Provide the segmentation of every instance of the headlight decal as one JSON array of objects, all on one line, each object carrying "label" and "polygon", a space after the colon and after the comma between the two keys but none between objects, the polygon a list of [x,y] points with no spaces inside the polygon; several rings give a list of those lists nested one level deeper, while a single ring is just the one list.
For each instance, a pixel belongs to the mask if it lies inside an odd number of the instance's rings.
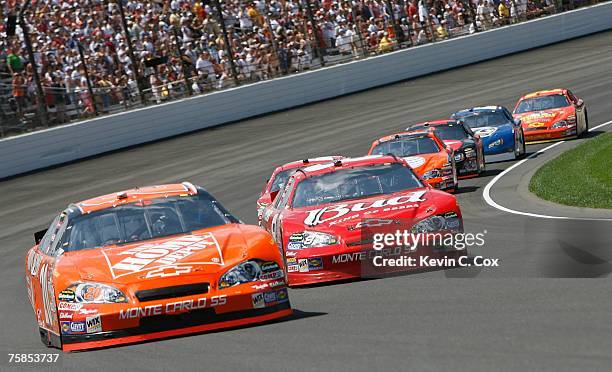
[{"label": "headlight decal", "polygon": [[219,289],[227,288],[236,285],[258,281],[278,279],[284,277],[284,273],[278,263],[271,261],[264,261],[255,259],[253,260],[245,261],[229,269],[219,280]]},{"label": "headlight decal", "polygon": [[442,215],[435,215],[422,219],[412,226],[412,234],[425,233],[431,233],[446,230],[459,230],[461,226],[461,222],[458,216],[455,212],[449,212]]},{"label": "headlight decal", "polygon": [[60,292],[58,296],[58,300],[64,302],[89,303],[93,304],[112,303],[128,303],[126,295],[118,289],[112,286],[106,284],[90,282],[82,282],[80,283],[75,283],[68,288]]}]

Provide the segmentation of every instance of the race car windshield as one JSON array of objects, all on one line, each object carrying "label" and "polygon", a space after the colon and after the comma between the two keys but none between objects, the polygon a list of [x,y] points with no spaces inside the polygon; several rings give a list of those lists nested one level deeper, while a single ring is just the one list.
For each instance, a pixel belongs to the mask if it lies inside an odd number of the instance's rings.
[{"label": "race car windshield", "polygon": [[177,234],[188,233],[192,231],[235,222],[230,214],[223,211],[217,202],[204,195],[180,196],[141,201],[98,211],[93,213],[79,216],[70,222],[63,237],[60,246],[63,251],[75,251],[115,244],[135,242]]},{"label": "race car windshield", "polygon": [[560,94],[555,95],[551,95],[531,98],[523,100],[520,102],[515,111],[515,113],[523,113],[527,112],[548,110],[553,109],[565,107],[569,106],[569,102],[565,96]]},{"label": "race car windshield", "polygon": [[403,139],[401,138],[378,144],[373,150],[371,154],[380,155],[392,154],[399,157],[404,157],[422,154],[436,153],[440,151],[436,143],[432,138],[426,137],[420,138],[411,138]]},{"label": "race car windshield", "polygon": [[397,163],[357,167],[359,168],[345,169],[308,178],[298,183],[293,200],[293,208],[312,206],[352,199],[364,198],[376,195],[382,195],[422,187],[422,184],[409,167]]},{"label": "race car windshield", "polygon": [[468,136],[463,127],[459,124],[450,124],[446,125],[426,126],[416,126],[410,127],[410,130],[426,130],[433,127],[437,136],[443,140],[462,140],[468,138]]},{"label": "race car windshield", "polygon": [[509,121],[503,113],[499,112],[484,112],[480,113],[476,113],[461,117],[462,119],[468,126],[472,128],[489,127],[496,127],[510,123]]},{"label": "race car windshield", "polygon": [[283,170],[276,175],[270,188],[270,192],[275,192],[283,188],[286,183],[291,175],[297,170],[301,168],[293,168],[291,169]]}]

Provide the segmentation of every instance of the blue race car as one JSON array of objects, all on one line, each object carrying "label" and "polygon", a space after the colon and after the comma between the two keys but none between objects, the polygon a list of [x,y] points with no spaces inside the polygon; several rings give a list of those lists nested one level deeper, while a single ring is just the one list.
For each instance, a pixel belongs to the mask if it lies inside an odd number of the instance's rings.
[{"label": "blue race car", "polygon": [[486,106],[484,107],[475,107],[458,111],[451,116],[451,118],[462,121],[472,129],[474,133],[479,135],[483,142],[483,146],[486,162],[494,162],[521,158],[526,152],[524,135],[520,120],[514,119],[509,110],[501,106]]}]

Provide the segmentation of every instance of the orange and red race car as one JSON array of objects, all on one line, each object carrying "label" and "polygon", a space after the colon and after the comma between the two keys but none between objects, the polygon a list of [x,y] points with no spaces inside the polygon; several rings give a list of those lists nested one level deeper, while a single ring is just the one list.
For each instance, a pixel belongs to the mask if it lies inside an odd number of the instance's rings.
[{"label": "orange and red race car", "polygon": [[411,270],[420,266],[404,265],[382,268],[376,257],[419,259],[412,255],[444,258],[466,254],[462,251],[443,245],[419,247],[415,250],[396,245],[388,249],[374,246],[371,233],[378,228],[383,230],[375,233],[442,234],[455,234],[463,231],[462,217],[455,196],[433,188],[422,181],[404,159],[393,156],[372,155],[359,158],[347,158],[330,163],[311,166],[295,172],[290,178],[286,186],[264,210],[262,224],[271,233],[285,254],[288,284],[295,286],[366,277],[377,277],[390,272]]},{"label": "orange and red race car", "polygon": [[485,158],[483,144],[479,135],[474,133],[472,129],[461,120],[447,119],[415,124],[406,128],[406,131],[412,131],[433,129],[436,134],[446,145],[451,147],[454,151],[454,157],[458,174],[458,178],[469,178],[478,176],[485,171]]},{"label": "orange and red race car", "polygon": [[264,209],[271,201],[271,195],[278,193],[282,189],[293,172],[297,170],[308,166],[331,162],[342,159],[342,156],[328,156],[324,157],[319,157],[290,162],[276,168],[268,180],[257,201],[258,222],[261,224],[261,215]]},{"label": "orange and red race car", "polygon": [[415,171],[422,178],[429,184],[435,188],[450,192],[458,190],[457,171],[454,156],[454,150],[448,146],[437,136],[433,130],[425,132],[403,132],[383,137],[373,142],[367,155],[383,155],[392,154],[399,157],[403,157],[407,162]]},{"label": "orange and red race car", "polygon": [[48,229],[35,234],[36,245],[28,251],[26,259],[26,280],[28,293],[38,324],[41,340],[47,345],[68,351],[112,346],[267,321],[291,314],[281,255],[271,236],[261,228],[242,224],[205,190],[186,183],[138,188],[96,198],[70,205],[55,218]]},{"label": "orange and red race car", "polygon": [[588,132],[588,115],[586,106],[583,100],[578,98],[569,89],[553,89],[528,94],[520,98],[513,112],[514,117],[520,120],[526,141],[530,143],[575,138]]}]

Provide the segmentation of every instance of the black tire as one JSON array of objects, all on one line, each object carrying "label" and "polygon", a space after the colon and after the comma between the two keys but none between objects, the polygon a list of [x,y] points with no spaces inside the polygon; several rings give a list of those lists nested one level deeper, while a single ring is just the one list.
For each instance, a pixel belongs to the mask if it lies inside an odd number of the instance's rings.
[{"label": "black tire", "polygon": [[478,164],[478,176],[482,175],[486,170],[486,162],[484,153],[484,149],[481,153],[480,161],[479,162],[477,158]]},{"label": "black tire", "polygon": [[[514,160],[515,160],[519,159],[525,155],[526,151],[524,136],[522,132],[521,130],[521,132],[518,146],[515,145],[514,154]],[[518,148],[519,146],[518,151],[517,150],[517,146]]]},{"label": "black tire", "polygon": [[458,193],[459,188],[458,173],[457,168],[455,163],[453,161],[453,185],[454,193]]},{"label": "black tire", "polygon": [[584,135],[588,134],[589,128],[588,116],[588,112],[585,107],[585,114],[584,112],[585,118],[585,129],[581,136],[586,136]]}]

